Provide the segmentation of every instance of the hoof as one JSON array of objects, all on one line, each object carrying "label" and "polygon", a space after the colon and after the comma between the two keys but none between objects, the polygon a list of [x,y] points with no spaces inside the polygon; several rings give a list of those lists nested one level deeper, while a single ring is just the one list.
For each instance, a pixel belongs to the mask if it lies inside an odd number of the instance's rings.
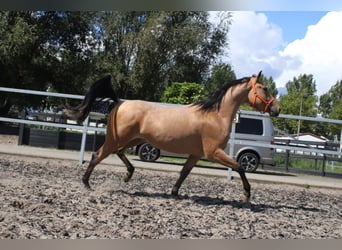
[{"label": "hoof", "polygon": [[171,192],[171,195],[175,197],[178,197],[178,189],[174,188],[173,188]]},{"label": "hoof", "polygon": [[242,199],[244,203],[247,203],[245,204],[250,203],[250,194],[244,194]]},{"label": "hoof", "polygon": [[133,174],[127,173],[126,174],[124,178],[124,182],[127,182],[131,179],[132,175]]},{"label": "hoof", "polygon": [[91,190],[92,190],[89,184],[89,181],[88,180],[83,178],[82,181],[86,189]]},{"label": "hoof", "polygon": [[84,184],[86,185],[84,185],[87,190],[92,191],[93,191],[93,190],[88,183],[88,185]]}]

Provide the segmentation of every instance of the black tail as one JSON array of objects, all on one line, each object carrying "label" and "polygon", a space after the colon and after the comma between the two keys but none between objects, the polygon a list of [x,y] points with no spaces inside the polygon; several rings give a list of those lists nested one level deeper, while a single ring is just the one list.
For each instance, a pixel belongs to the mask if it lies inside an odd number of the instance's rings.
[{"label": "black tail", "polygon": [[82,102],[82,103],[75,107],[68,107],[64,109],[64,113],[69,117],[80,122],[84,121],[85,119],[88,115],[91,109],[92,105],[97,98],[103,99],[108,98],[112,99],[113,101],[117,103],[119,101],[111,85],[111,77],[112,76],[108,75],[100,79],[91,85]]}]

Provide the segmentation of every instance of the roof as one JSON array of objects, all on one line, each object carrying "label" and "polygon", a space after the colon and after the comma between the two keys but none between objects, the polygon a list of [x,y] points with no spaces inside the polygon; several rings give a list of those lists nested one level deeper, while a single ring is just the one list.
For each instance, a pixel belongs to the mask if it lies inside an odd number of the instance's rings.
[{"label": "roof", "polygon": [[298,135],[300,136],[295,135],[287,136],[282,136],[276,137],[280,139],[294,140],[307,141],[320,142],[324,142],[329,141],[328,139],[322,136],[320,136],[310,133],[302,133]]}]

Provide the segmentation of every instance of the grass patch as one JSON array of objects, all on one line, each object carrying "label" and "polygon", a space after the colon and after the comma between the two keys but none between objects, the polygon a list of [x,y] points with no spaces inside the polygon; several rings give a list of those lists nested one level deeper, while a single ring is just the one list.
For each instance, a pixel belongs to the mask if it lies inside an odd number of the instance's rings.
[{"label": "grass patch", "polygon": [[[308,159],[302,158],[291,158],[290,156],[289,161],[289,167],[294,168],[312,170],[322,171],[323,165],[323,160]],[[327,172],[329,172],[342,173],[342,162],[338,162],[326,161],[325,170]],[[274,157],[276,164],[276,166],[285,166],[286,162],[284,157],[276,156]]]},{"label": "grass patch", "polygon": [[[185,158],[173,157],[169,157],[163,156],[158,159],[161,161],[171,163],[182,165],[184,165],[187,159]],[[201,159],[196,164],[196,165],[201,166],[211,166],[216,167],[221,165],[216,163]]]},{"label": "grass patch", "polygon": [[[323,165],[323,160],[306,159],[300,158],[290,158],[289,161],[289,167],[293,168],[310,170],[321,171],[322,171]],[[327,161],[325,171],[327,172],[338,173],[342,173],[342,162],[335,162]],[[170,157],[162,156],[159,160],[164,162],[177,164],[182,165],[186,162],[186,158],[174,157]],[[196,165],[199,166],[210,167],[218,167],[222,165],[215,163],[205,160],[199,160]],[[274,157],[276,164],[276,166],[285,166],[285,157],[276,156]]]}]

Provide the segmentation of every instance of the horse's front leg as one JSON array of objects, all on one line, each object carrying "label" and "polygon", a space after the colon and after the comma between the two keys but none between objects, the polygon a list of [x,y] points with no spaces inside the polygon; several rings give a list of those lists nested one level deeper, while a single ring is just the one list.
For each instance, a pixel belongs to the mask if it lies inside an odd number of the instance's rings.
[{"label": "horse's front leg", "polygon": [[244,202],[249,202],[250,196],[250,185],[245,174],[245,172],[243,168],[231,157],[225,153],[223,149],[217,149],[214,153],[207,156],[208,160],[210,160],[221,164],[225,166],[230,167],[234,170],[238,172],[243,183],[244,191],[244,196],[243,198]]},{"label": "horse's front leg", "polygon": [[172,189],[172,190],[171,194],[174,196],[178,196],[178,193],[179,189],[183,182],[189,174],[196,163],[200,158],[201,157],[190,155],[183,167],[180,173],[179,179],[177,181]]}]

